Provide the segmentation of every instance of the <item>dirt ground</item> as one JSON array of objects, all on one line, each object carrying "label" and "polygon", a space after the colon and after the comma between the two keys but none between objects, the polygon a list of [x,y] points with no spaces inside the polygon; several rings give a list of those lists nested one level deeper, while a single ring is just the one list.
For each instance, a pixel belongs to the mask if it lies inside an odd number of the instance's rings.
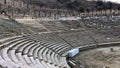
[{"label": "dirt ground", "polygon": [[87,51],[83,52],[81,52],[77,57],[76,55],[75,59],[78,59],[76,60],[80,62],[78,63],[80,63],[86,68],[120,68],[120,47],[111,47],[107,48],[101,48]]}]

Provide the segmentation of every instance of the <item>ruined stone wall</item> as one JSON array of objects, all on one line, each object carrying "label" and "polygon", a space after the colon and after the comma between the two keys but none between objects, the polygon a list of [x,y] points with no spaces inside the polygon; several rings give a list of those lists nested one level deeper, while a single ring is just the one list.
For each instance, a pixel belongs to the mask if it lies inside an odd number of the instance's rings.
[{"label": "ruined stone wall", "polygon": [[19,0],[16,1],[12,0],[5,0],[7,1],[3,0],[0,0],[0,3],[4,5],[2,7],[4,10],[5,8],[8,14],[9,15],[13,17],[13,18],[20,17],[29,17],[36,18],[47,17],[52,18],[67,17],[71,17],[71,16],[75,17],[79,17],[94,16],[105,16],[103,15],[107,16],[118,15],[120,14],[120,10],[105,10],[97,11],[85,12],[83,13],[75,11],[69,10],[58,9],[56,8],[57,9],[52,9],[44,7],[40,7],[35,5],[32,5],[28,3],[25,3]]}]

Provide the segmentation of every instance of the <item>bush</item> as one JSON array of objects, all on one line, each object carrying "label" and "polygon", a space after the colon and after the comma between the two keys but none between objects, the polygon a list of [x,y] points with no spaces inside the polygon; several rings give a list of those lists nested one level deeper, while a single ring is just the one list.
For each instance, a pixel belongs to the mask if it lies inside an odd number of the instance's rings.
[{"label": "bush", "polygon": [[85,8],[81,6],[79,10],[80,12],[84,12],[85,10]]}]

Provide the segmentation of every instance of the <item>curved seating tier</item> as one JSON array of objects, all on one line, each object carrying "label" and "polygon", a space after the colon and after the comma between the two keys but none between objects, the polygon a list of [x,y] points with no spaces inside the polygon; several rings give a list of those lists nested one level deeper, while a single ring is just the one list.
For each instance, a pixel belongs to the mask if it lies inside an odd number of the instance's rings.
[{"label": "curved seating tier", "polygon": [[58,32],[50,33],[34,34],[18,36],[9,37],[1,39],[0,40],[0,65],[2,65],[2,67],[15,68],[42,68],[69,68],[69,67],[66,62],[66,53],[70,50],[79,47],[81,51],[82,50],[93,48],[95,48],[99,46],[102,46],[102,43],[108,43],[109,45],[109,42],[118,42],[120,40],[119,37],[119,31],[117,30],[114,31],[116,32],[112,34],[110,32],[115,30],[98,30],[99,31],[91,30],[88,32],[89,31],[79,30],[74,30],[76,31]]},{"label": "curved seating tier", "polygon": [[56,42],[52,42],[44,40],[39,40],[35,41],[37,40],[31,38],[27,36],[14,36],[16,37],[12,37],[3,39],[0,40],[1,45],[0,50],[0,65],[2,65],[2,67],[15,68],[69,68],[67,64],[62,65],[62,62],[59,61],[64,60],[61,58],[65,58],[62,55],[63,51],[66,49],[71,49],[71,47],[63,44],[61,43]]}]

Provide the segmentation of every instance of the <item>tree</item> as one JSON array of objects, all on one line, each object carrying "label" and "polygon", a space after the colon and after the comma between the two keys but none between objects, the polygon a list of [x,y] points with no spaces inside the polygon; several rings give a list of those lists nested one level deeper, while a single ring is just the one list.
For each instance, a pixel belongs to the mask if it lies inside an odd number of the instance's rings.
[{"label": "tree", "polygon": [[6,0],[4,0],[4,4],[8,3],[6,1]]},{"label": "tree", "polygon": [[111,13],[113,7],[113,3],[112,2],[108,2],[108,7],[109,5],[108,10],[109,8]]},{"label": "tree", "polygon": [[56,0],[61,3],[65,3],[70,2],[70,0]]},{"label": "tree", "polygon": [[85,10],[85,9],[82,5],[79,9],[80,12],[84,12]]},{"label": "tree", "polygon": [[104,4],[103,0],[99,0],[96,2],[97,6],[103,6]]}]

